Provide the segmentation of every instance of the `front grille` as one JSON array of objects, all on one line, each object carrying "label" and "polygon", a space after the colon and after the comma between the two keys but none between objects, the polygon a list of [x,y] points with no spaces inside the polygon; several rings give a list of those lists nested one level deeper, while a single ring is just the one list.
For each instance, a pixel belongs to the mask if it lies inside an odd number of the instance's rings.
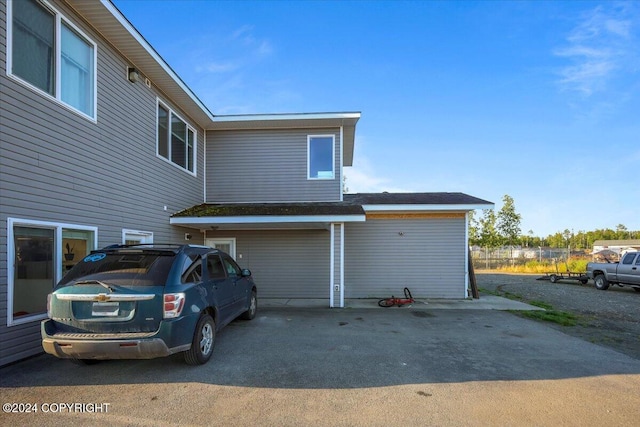
[{"label": "front grille", "polygon": [[67,333],[55,333],[51,338],[60,339],[70,339],[74,340],[89,339],[103,340],[112,339],[122,339],[126,340],[133,339],[140,339],[147,338],[153,336],[156,332],[139,333],[138,332],[134,333]]}]

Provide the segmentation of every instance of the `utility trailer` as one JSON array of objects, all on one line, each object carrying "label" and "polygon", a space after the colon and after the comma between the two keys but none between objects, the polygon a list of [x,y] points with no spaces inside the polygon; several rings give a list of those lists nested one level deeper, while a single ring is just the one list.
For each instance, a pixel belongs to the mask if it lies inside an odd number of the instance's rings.
[{"label": "utility trailer", "polygon": [[559,272],[558,268],[556,263],[556,271],[554,272],[545,273],[545,275],[535,280],[548,280],[552,283],[556,283],[560,280],[576,280],[583,284],[587,284],[589,279],[586,272],[571,272],[567,266],[567,272]]}]

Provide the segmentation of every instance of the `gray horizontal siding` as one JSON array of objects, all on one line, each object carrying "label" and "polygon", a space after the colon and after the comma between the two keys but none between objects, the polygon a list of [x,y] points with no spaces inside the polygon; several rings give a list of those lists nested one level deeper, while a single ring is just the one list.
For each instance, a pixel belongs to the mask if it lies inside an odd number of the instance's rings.
[{"label": "gray horizontal siding", "polygon": [[[196,129],[198,135],[196,168],[199,175],[195,177],[156,157],[156,92],[141,82],[132,85],[126,78],[125,69],[129,63],[104,40],[59,1],[54,6],[98,44],[98,66],[97,123],[93,123],[6,75],[6,4],[3,0],[0,4],[0,111],[0,315],[0,366],[41,351],[39,321],[7,327],[7,217],[98,227],[98,247],[121,242],[123,228],[154,232],[155,242],[184,242],[185,229],[169,226],[169,217],[173,213],[203,201],[204,191],[204,132],[170,101],[159,96]],[[199,233],[192,233],[195,237],[190,243],[202,243]]]},{"label": "gray horizontal siding", "polygon": [[400,296],[404,287],[409,287],[414,297],[425,298],[462,298],[466,296],[465,291],[465,219],[449,218],[403,220],[402,219],[376,220],[369,219],[364,223],[345,223],[345,298],[381,298],[393,295]]},{"label": "gray horizontal siding", "polygon": [[[2,189],[2,183],[4,175],[4,169],[1,162],[0,165],[0,366],[4,365],[3,360],[8,360],[3,353],[6,339],[4,335],[7,331],[6,325],[7,313],[7,236],[6,223],[3,204],[4,196],[4,192]],[[5,76],[6,64],[6,1],[0,1],[0,162],[4,156],[4,145],[2,136],[6,123],[3,112],[3,105],[5,101],[3,96],[1,87],[5,82],[1,79]]]},{"label": "gray horizontal siding", "polygon": [[322,298],[329,299],[330,270],[329,258],[330,248],[330,233],[326,230],[267,230],[261,231],[207,232],[207,238],[236,237],[236,259],[241,267],[250,269],[257,285],[259,298]]},{"label": "gray horizontal siding", "polygon": [[[207,131],[207,166],[206,198],[208,202],[266,202],[311,201],[340,201],[341,193],[340,156],[340,129],[304,129],[298,130],[215,131]],[[307,180],[307,135],[331,134],[335,135],[335,152],[334,167],[336,177],[332,180]]]}]

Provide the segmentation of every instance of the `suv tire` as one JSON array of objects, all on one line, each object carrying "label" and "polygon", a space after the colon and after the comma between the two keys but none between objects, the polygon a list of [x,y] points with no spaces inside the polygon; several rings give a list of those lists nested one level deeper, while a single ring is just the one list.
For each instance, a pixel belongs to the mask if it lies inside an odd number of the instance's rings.
[{"label": "suv tire", "polygon": [[207,362],[211,357],[215,343],[216,329],[215,330],[216,325],[212,317],[207,314],[202,314],[196,326],[192,343],[190,349],[184,352],[185,362],[190,365],[201,365]]},{"label": "suv tire", "polygon": [[252,290],[249,304],[249,308],[245,312],[241,314],[241,318],[245,320],[251,320],[255,317],[257,310],[257,295],[255,290]]}]

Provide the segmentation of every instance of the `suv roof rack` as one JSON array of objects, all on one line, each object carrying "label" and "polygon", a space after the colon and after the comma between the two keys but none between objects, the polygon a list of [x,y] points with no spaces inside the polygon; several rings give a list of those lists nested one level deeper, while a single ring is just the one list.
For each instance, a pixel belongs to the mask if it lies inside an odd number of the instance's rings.
[{"label": "suv roof rack", "polygon": [[165,248],[181,248],[185,247],[196,248],[202,248],[217,249],[204,245],[187,244],[165,243],[137,243],[135,244],[115,244],[109,245],[97,250],[97,251],[106,250],[119,249],[123,249],[135,247],[147,247],[159,249],[164,247]]}]

